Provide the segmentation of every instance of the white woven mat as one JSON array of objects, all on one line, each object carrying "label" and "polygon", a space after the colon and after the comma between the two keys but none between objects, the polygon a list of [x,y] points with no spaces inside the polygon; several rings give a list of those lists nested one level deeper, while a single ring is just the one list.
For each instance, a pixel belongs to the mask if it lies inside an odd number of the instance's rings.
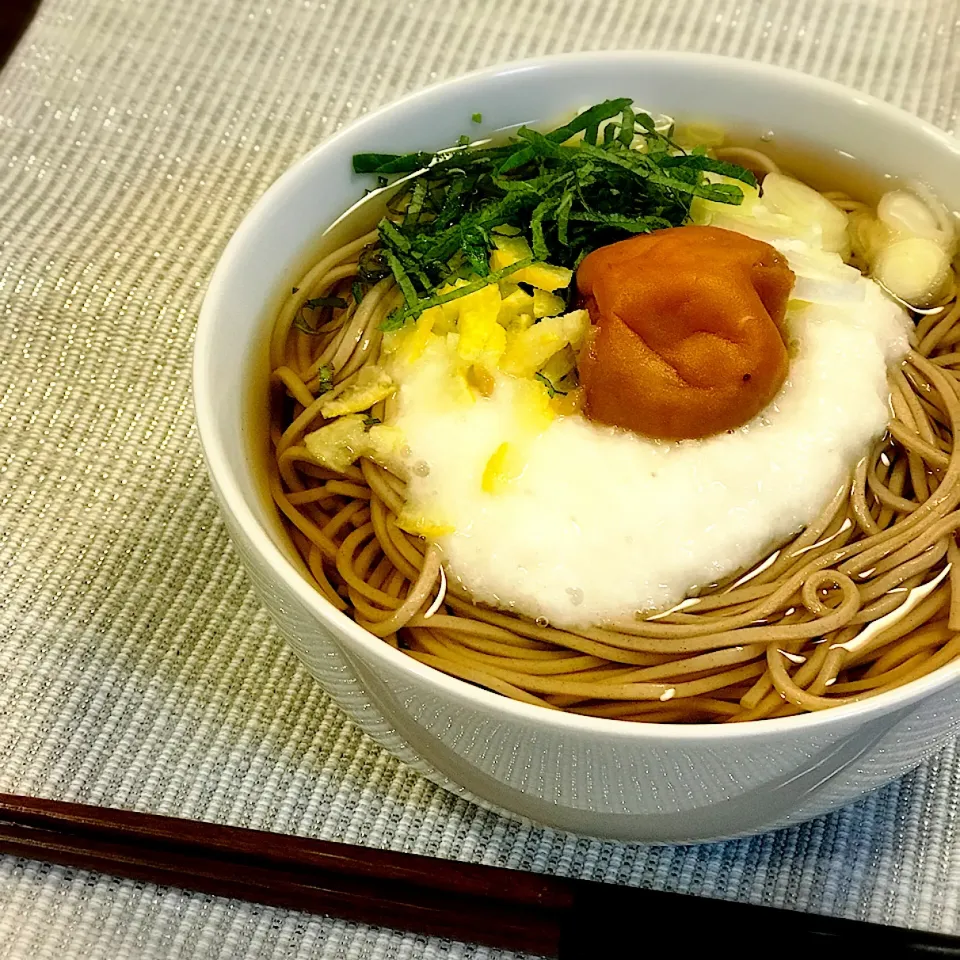
[{"label": "white woven mat", "polygon": [[[224,243],[251,203],[287,165],[326,135],[365,111],[416,87],[476,66],[549,51],[652,46],[722,51],[794,66],[868,89],[952,130],[960,112],[960,5],[954,0],[424,0],[404,4],[394,0],[47,0],[0,81],[0,788],[247,825],[470,860],[741,899],[950,931],[960,929],[960,756],[953,746],[914,774],[841,813],[781,834],[710,847],[657,849],[591,841],[500,818],[455,799],[381,752],[334,708],[285,649],[241,573],[208,490],[191,416],[189,374],[192,332],[207,277]],[[383,958],[507,956],[348,924],[0,857],[0,958]]]}]

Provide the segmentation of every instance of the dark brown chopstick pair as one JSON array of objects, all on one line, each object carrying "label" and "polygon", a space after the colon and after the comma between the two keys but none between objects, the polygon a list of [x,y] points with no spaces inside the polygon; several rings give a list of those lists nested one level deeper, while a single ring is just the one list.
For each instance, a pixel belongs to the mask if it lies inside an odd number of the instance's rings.
[{"label": "dark brown chopstick pair", "polygon": [[816,951],[815,958],[856,955],[881,947],[888,956],[960,957],[960,938],[761,906],[570,879],[161,816],[0,793],[0,852],[155,883],[425,934],[569,960],[581,960],[672,951],[672,956],[688,956],[741,942],[767,943],[779,957]]}]

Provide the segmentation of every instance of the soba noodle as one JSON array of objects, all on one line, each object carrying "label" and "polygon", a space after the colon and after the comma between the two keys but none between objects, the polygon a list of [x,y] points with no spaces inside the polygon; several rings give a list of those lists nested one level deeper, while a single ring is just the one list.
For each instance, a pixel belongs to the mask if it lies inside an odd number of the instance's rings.
[{"label": "soba noodle", "polygon": [[[329,254],[305,275],[278,315],[271,342],[273,468],[270,489],[319,592],[370,632],[421,662],[463,680],[526,703],[591,716],[650,722],[741,722],[824,709],[869,698],[931,673],[960,655],[960,547],[960,452],[953,441],[960,430],[960,302],[953,288],[938,309],[921,315],[907,362],[889,377],[894,415],[889,428],[815,522],[747,574],[705,590],[673,610],[654,617],[573,632],[477,605],[446,582],[437,547],[401,530],[396,521],[404,502],[404,482],[367,458],[337,474],[311,460],[302,438],[318,425],[322,369],[333,368],[333,383],[339,385],[379,358],[381,323],[399,301],[392,279],[379,282],[356,305],[350,294],[362,249],[378,239],[375,230]],[[307,299],[340,294],[349,305],[326,310],[315,335],[295,324]],[[851,213],[865,206],[838,194],[826,195],[840,208]],[[389,401],[380,401],[370,414],[382,420]],[[764,167],[762,154],[748,165]]]}]

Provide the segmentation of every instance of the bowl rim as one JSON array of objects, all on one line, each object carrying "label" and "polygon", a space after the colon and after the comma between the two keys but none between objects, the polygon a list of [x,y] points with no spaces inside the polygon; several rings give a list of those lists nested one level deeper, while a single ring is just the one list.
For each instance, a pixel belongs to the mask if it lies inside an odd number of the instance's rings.
[{"label": "bowl rim", "polygon": [[853,719],[859,723],[924,699],[949,685],[960,676],[960,658],[905,685],[861,701],[793,716],[730,724],[680,724],[614,720],[550,710],[502,696],[420,663],[359,626],[314,589],[268,536],[245,499],[229,467],[215,413],[212,386],[203,371],[214,341],[215,316],[239,252],[256,237],[261,223],[282,198],[297,191],[320,157],[367,130],[374,131],[382,119],[407,105],[466,92],[477,83],[525,73],[586,64],[598,59],[709,67],[750,75],[758,81],[807,87],[835,99],[844,99],[883,116],[892,126],[911,129],[914,134],[956,154],[960,164],[960,143],[945,131],[892,104],[836,82],[772,64],[716,54],[636,49],[561,53],[516,60],[474,70],[413,91],[359,117],[319,143],[287,169],[261,195],[229,239],[213,271],[200,309],[195,337],[192,373],[195,416],[201,445],[213,487],[218,492],[222,508],[230,513],[260,557],[317,619],[335,634],[335,642],[356,644],[368,656],[383,660],[418,684],[441,689],[446,696],[481,709],[502,712],[517,721],[552,726],[556,731],[641,742],[645,740],[684,742],[734,741],[803,732]]}]

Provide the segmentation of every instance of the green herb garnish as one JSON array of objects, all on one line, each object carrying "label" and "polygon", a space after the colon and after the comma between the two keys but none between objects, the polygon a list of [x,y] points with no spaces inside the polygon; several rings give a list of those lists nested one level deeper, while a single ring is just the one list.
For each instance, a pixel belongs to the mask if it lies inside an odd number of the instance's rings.
[{"label": "green herb garnish", "polygon": [[[732,204],[742,203],[743,193],[736,185],[708,183],[704,173],[717,173],[753,186],[756,180],[748,170],[698,153],[687,153],[672,140],[672,129],[662,133],[649,115],[634,110],[630,99],[620,98],[599,103],[546,134],[523,126],[507,144],[471,147],[463,136],[457,146],[432,154],[359,154],[354,157],[354,171],[382,176],[407,175],[388,205],[389,214],[379,224],[380,249],[369,249],[360,256],[359,276],[367,284],[392,274],[404,296],[404,305],[384,321],[383,330],[394,329],[431,307],[465,295],[507,275],[504,271],[491,272],[488,265],[495,232],[522,236],[529,243],[535,259],[574,269],[588,252],[628,236],[686,223],[694,197]],[[438,288],[461,277],[471,283],[440,295]]]},{"label": "green herb garnish", "polygon": [[360,304],[364,295],[364,291],[362,283],[359,281],[354,281],[351,287],[352,296],[356,305]]},{"label": "green herb garnish", "polygon": [[411,316],[417,316],[427,309],[444,304],[476,292],[493,283],[502,279],[519,270],[532,265],[535,261],[530,257],[493,272],[488,272],[486,276],[441,294],[436,294],[425,299],[421,299],[389,314],[381,324],[381,330],[387,332],[399,329]]},{"label": "green herb garnish", "polygon": [[374,284],[390,275],[391,271],[386,261],[382,250],[372,245],[365,248],[361,253],[358,259],[358,275],[361,281],[368,284]]},{"label": "green herb garnish", "polygon": [[551,399],[556,396],[566,396],[568,392],[559,389],[541,372],[534,373],[534,378],[540,382],[545,386],[549,398]]},{"label": "green herb garnish", "polygon": [[333,370],[330,365],[324,364],[317,370],[318,387],[317,394],[321,395],[329,391],[333,388]]},{"label": "green herb garnish", "polygon": [[429,153],[417,153],[401,156],[389,154],[371,153],[355,154],[353,158],[353,171],[360,174],[367,173],[386,174],[409,173],[426,166],[432,159],[434,155]]},{"label": "green herb garnish", "polygon": [[482,122],[482,115],[480,112],[472,113],[471,121],[478,124]]},{"label": "green herb garnish", "polygon": [[333,296],[331,297],[321,297],[320,297],[305,300],[304,306],[310,309],[327,308],[343,308],[347,307],[347,301],[340,297]]},{"label": "green herb garnish", "polygon": [[372,416],[366,416],[363,420],[363,425],[367,428],[377,425],[381,424],[382,420],[376,417]]},{"label": "green herb garnish", "polygon": [[294,318],[293,325],[296,329],[310,336],[315,336],[319,334],[319,332],[317,328],[309,324],[303,316],[302,312],[298,312]]}]

